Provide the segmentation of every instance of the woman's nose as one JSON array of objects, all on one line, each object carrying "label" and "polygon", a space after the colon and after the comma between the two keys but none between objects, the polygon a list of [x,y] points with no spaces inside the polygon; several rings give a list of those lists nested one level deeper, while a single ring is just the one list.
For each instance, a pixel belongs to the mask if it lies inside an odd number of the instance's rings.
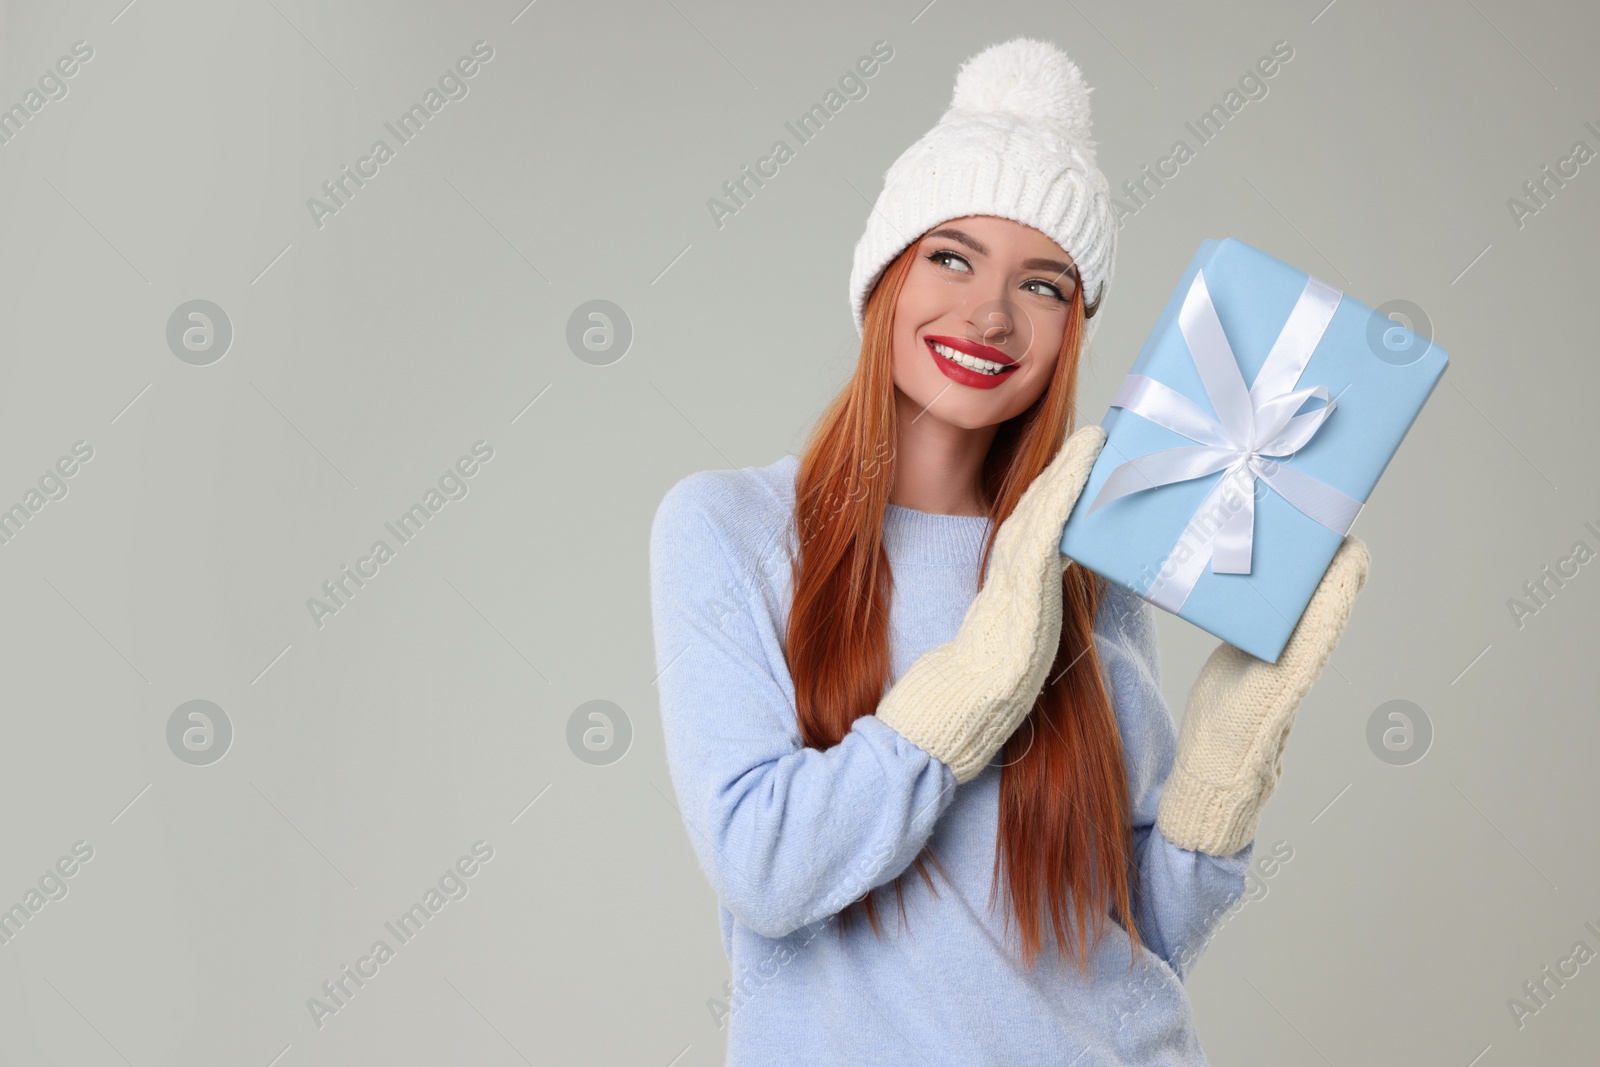
[{"label": "woman's nose", "polygon": [[988,299],[972,308],[967,318],[982,342],[1011,353],[1019,353],[1026,350],[1031,340],[1032,330],[1025,310],[1006,298],[997,297]]}]

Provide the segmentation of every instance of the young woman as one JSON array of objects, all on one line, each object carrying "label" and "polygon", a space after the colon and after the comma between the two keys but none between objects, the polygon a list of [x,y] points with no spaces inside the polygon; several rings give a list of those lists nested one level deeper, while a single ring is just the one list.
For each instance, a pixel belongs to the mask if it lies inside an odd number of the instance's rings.
[{"label": "young woman", "polygon": [[694,473],[666,493],[652,526],[651,573],[661,704],[671,775],[691,843],[719,898],[723,942],[732,967],[727,1063],[739,1065],[1205,1064],[1183,982],[1225,910],[1242,895],[1262,806],[1275,788],[1293,712],[1336,644],[1369,565],[1364,545],[1348,536],[1276,665],[1219,645],[1193,688],[1180,733],[1162,699],[1151,605],[1061,557],[1059,536],[1106,437],[1094,424],[1072,431],[1079,363],[1112,272],[1115,237],[1109,194],[1089,142],[1088,91],[1077,68],[1054,45],[1021,38],[980,52],[962,68],[948,113],[891,168],[854,259],[851,303],[863,340],[857,373],[817,424],[804,451],[764,467]]}]

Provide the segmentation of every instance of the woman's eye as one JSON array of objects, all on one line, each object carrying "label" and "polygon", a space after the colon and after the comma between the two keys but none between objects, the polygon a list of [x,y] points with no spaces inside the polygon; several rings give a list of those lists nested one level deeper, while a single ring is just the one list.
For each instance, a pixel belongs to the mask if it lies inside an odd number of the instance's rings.
[{"label": "woman's eye", "polygon": [[963,257],[953,252],[947,251],[937,251],[927,257],[930,261],[944,265],[946,259],[953,260],[970,272],[970,266]]},{"label": "woman's eye", "polygon": [[[925,257],[930,261],[961,273],[973,273],[970,264],[963,256],[948,250],[938,250]],[[1032,279],[1023,283],[1024,288],[1038,286],[1049,292],[1034,291],[1039,295],[1051,297],[1060,302],[1066,302],[1066,298],[1061,288],[1041,279]]]}]

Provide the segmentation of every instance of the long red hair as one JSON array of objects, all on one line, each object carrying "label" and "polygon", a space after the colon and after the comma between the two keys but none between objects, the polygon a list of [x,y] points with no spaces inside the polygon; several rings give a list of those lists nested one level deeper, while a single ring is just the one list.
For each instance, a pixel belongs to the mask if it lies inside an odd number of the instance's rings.
[{"label": "long red hair", "polygon": [[[998,833],[990,907],[1003,877],[1010,897],[1005,929],[1018,923],[1023,963],[1030,967],[1042,949],[1046,916],[1061,954],[1086,969],[1094,946],[1084,947],[1089,918],[1097,946],[1109,913],[1127,931],[1136,957],[1139,938],[1129,899],[1139,891],[1133,867],[1130,804],[1120,734],[1092,633],[1105,579],[1069,562],[1063,576],[1063,615],[1060,644],[1039,701],[1002,749]],[[888,627],[893,578],[882,540],[882,527],[893,478],[897,419],[892,376],[892,330],[895,307],[919,245],[915,241],[888,266],[866,303],[861,353],[855,373],[813,428],[795,476],[798,554],[792,557],[793,598],[786,631],[786,656],[795,687],[799,728],[805,745],[825,750],[841,742],[856,718],[873,713],[888,687],[891,668]],[[999,526],[1011,513],[1028,484],[1048,465],[1072,429],[1085,312],[1081,285],[1076,292],[1051,384],[1027,411],[1001,425],[985,460],[982,477],[991,524],[975,581],[981,584]],[[876,935],[881,936],[873,890],[838,914],[841,938],[863,907]],[[946,871],[929,847],[913,861],[918,875],[937,893],[925,860]],[[902,874],[893,880],[902,922],[906,921]],[[1067,936],[1070,899],[1077,937]]]}]

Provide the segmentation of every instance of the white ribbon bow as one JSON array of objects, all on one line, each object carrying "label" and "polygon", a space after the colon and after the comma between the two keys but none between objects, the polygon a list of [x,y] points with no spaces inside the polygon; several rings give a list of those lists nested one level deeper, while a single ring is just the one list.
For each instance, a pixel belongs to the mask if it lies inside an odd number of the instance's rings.
[{"label": "white ribbon bow", "polygon": [[[1313,477],[1263,457],[1292,455],[1311,439],[1336,407],[1325,386],[1295,388],[1344,293],[1311,276],[1249,391],[1219,320],[1201,272],[1197,272],[1178,316],[1181,331],[1217,417],[1211,417],[1199,405],[1150,376],[1128,374],[1112,403],[1199,443],[1155,452],[1118,465],[1112,472],[1091,504],[1090,512],[1125,495],[1227,470],[1198,507],[1143,599],[1174,613],[1182,607],[1209,561],[1213,573],[1246,574],[1251,572],[1256,478],[1260,479],[1308,517],[1341,535],[1348,531],[1364,504]],[[1293,413],[1311,396],[1325,401],[1325,407],[1299,415]]]}]

